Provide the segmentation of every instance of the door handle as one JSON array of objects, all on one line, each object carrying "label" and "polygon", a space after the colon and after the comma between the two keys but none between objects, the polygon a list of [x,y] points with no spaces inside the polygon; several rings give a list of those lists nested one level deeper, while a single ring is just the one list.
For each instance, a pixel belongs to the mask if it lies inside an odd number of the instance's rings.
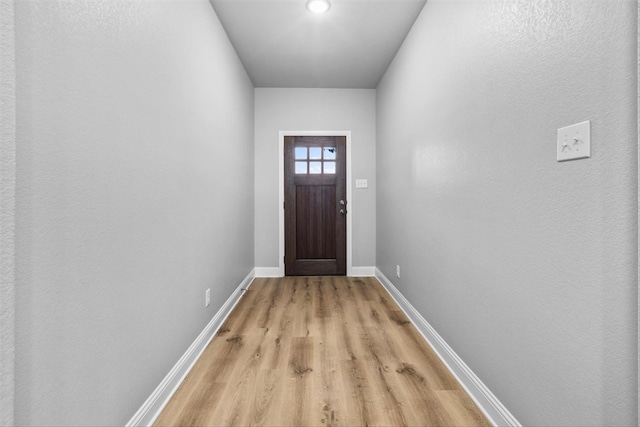
[{"label": "door handle", "polygon": [[340,214],[345,215],[347,212],[345,209],[340,209]]},{"label": "door handle", "polygon": [[339,203],[340,205],[344,207],[346,203],[345,202],[344,200],[340,200]]}]

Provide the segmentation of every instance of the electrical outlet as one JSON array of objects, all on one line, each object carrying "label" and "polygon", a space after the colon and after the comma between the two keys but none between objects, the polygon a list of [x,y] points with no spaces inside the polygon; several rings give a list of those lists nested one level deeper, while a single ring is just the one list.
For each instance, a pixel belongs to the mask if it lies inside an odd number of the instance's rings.
[{"label": "electrical outlet", "polygon": [[400,266],[398,265],[396,265],[396,277],[399,278],[400,278]]},{"label": "electrical outlet", "polygon": [[205,292],[205,307],[209,307],[210,303],[210,288],[208,288]]}]

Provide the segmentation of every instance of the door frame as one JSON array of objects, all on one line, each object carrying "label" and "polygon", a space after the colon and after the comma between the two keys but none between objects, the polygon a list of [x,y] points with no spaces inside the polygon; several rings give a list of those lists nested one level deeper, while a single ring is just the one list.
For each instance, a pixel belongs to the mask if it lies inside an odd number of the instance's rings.
[{"label": "door frame", "polygon": [[284,277],[285,273],[284,259],[285,253],[285,226],[284,203],[284,140],[285,136],[344,136],[346,139],[346,183],[347,219],[347,229],[346,244],[347,248],[346,261],[347,276],[352,276],[352,220],[354,208],[351,199],[351,184],[352,180],[351,167],[352,162],[351,151],[351,131],[279,131],[278,155],[279,187],[278,207],[279,217],[279,261],[278,268],[280,277]]}]

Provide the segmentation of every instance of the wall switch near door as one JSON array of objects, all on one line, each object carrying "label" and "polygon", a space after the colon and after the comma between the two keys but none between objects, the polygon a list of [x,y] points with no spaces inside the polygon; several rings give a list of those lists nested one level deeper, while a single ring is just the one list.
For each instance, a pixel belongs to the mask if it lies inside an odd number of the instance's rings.
[{"label": "wall switch near door", "polygon": [[208,288],[205,292],[205,307],[209,307],[210,303],[210,288]]},{"label": "wall switch near door", "polygon": [[396,277],[399,278],[400,278],[400,266],[398,265],[396,265]]},{"label": "wall switch near door", "polygon": [[356,179],[355,186],[357,188],[368,188],[368,180],[366,179]]}]

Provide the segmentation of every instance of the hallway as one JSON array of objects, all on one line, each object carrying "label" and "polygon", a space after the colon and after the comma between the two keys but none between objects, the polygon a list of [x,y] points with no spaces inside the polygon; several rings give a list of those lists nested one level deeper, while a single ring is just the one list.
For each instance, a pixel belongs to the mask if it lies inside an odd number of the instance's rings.
[{"label": "hallway", "polygon": [[[638,426],[638,0],[331,0],[332,8],[324,15],[311,14],[304,0],[0,0],[0,426],[146,426],[153,419],[252,279],[266,288],[285,272],[283,140],[287,136],[335,135],[346,138],[346,276],[376,277],[493,423],[506,426]],[[401,363],[423,364],[407,333],[390,337],[403,351],[366,371],[369,379],[393,378],[402,387]],[[394,397],[376,399],[366,394],[348,406],[368,409],[390,423],[402,414],[407,422],[438,415],[393,410]],[[558,151],[587,137],[567,139],[561,130],[581,122],[589,132],[591,156],[559,162]],[[315,387],[331,381],[317,365],[300,379],[290,378],[295,352],[282,357],[284,374],[294,387],[312,377]],[[247,330],[248,354],[233,369],[251,366],[261,333]],[[352,351],[364,351],[358,362],[367,360],[368,341],[359,334]],[[442,406],[454,401],[447,387],[434,392]],[[295,329],[298,346],[305,348],[304,316]],[[346,307],[330,319],[345,317],[350,324],[359,313]],[[352,387],[343,349],[341,375],[346,387]],[[315,413],[291,414],[301,420],[322,417],[315,402]],[[313,363],[320,363],[322,347],[313,340]],[[372,305],[382,320],[391,316],[375,300]],[[410,399],[408,382],[396,401]],[[387,326],[402,333],[411,328],[388,322]],[[383,377],[374,377],[379,365],[390,367]],[[374,67],[367,58],[386,54]]]}]

